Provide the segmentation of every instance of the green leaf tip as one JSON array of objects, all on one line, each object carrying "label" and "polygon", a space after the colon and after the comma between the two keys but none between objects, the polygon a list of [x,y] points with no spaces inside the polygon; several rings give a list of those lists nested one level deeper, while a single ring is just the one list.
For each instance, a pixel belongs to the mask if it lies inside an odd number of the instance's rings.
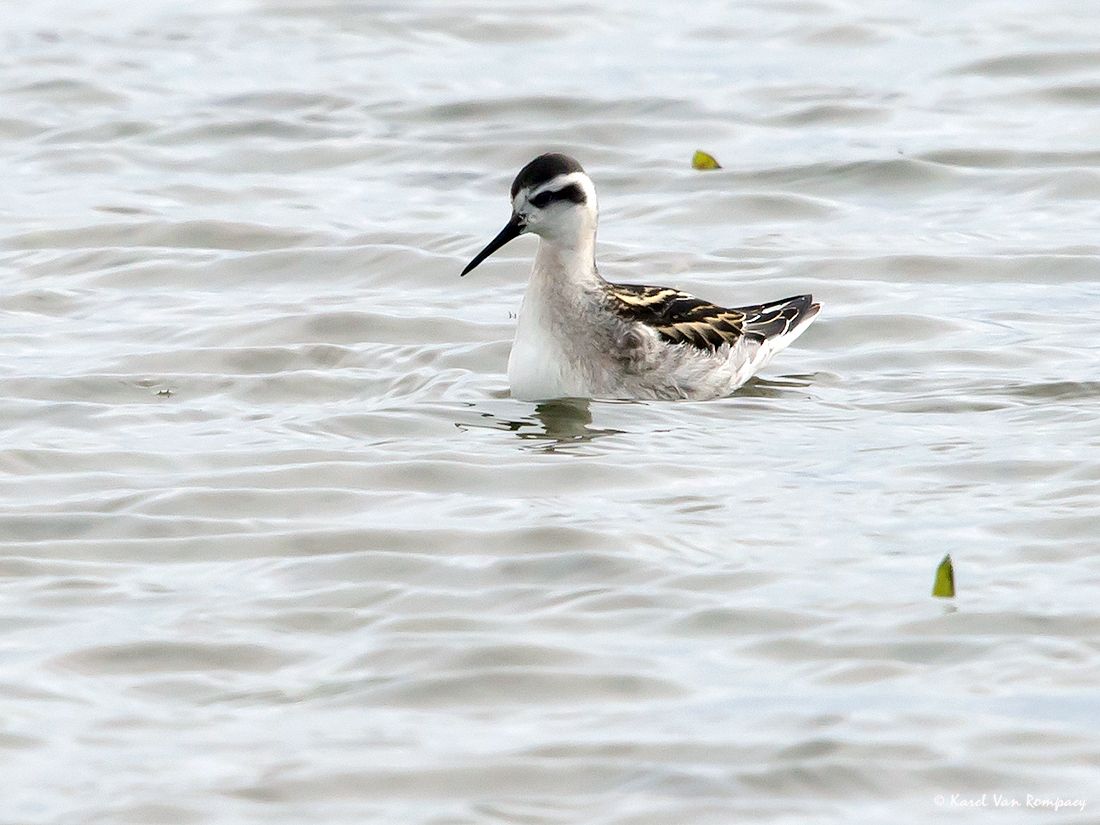
[{"label": "green leaf tip", "polygon": [[693,169],[700,170],[721,169],[721,166],[713,156],[701,150],[697,150],[694,154],[692,160]]},{"label": "green leaf tip", "polygon": [[932,594],[934,597],[951,598],[955,597],[954,570],[950,554],[946,554],[936,571]]}]

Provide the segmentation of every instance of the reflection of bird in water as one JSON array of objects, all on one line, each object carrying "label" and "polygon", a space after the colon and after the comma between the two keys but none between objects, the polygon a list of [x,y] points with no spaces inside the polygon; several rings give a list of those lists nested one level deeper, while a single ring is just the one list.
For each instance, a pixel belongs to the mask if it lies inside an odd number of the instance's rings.
[{"label": "reflection of bird in water", "polygon": [[[481,413],[482,419],[488,419],[488,423],[473,425],[514,432],[521,440],[528,441],[548,453],[566,445],[587,443],[604,436],[619,434],[622,430],[603,428],[595,429],[590,427],[592,418],[588,399],[570,398],[536,404],[532,416],[517,420],[506,419],[489,413]],[[468,423],[456,423],[460,427],[472,426]]]}]

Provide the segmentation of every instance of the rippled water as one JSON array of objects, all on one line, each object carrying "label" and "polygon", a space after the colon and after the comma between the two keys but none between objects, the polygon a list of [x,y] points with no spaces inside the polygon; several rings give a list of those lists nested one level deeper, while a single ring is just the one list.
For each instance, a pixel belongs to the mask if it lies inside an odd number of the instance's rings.
[{"label": "rippled water", "polygon": [[[4,423],[0,454],[0,821],[6,823],[384,823],[1094,822],[1100,802],[1100,423],[1100,12],[1072,0],[1024,2],[489,3],[153,2],[8,5],[0,53],[0,409]],[[673,285],[730,304],[811,291],[824,307],[813,328],[734,398],[712,403],[522,403],[509,399],[503,368],[535,241],[518,240],[462,281],[457,272],[508,218],[507,187],[519,166],[543,150],[569,151],[585,164],[601,191],[601,269],[609,279]],[[955,559],[958,598],[932,599],[933,571],[946,552]],[[705,173],[689,168],[696,147],[716,154],[724,169]]]}]

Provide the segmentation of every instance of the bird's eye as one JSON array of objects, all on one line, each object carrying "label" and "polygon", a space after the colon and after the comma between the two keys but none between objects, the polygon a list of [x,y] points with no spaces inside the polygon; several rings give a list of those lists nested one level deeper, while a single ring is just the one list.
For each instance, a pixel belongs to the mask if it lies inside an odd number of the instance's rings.
[{"label": "bird's eye", "polygon": [[550,204],[554,198],[555,193],[550,191],[544,191],[531,199],[530,203],[537,208],[544,208]]}]

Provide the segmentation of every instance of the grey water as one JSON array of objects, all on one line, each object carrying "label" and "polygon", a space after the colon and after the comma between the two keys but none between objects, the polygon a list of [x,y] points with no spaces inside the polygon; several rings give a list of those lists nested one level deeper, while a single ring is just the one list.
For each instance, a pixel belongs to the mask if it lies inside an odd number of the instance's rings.
[{"label": "grey water", "polygon": [[[1100,792],[1100,9],[1074,0],[654,3],[237,1],[53,2],[4,6],[0,70],[0,823],[414,823],[418,825],[698,823],[1094,823]],[[462,280],[457,273],[508,219],[507,185],[526,160],[551,149],[578,157],[596,182],[601,204],[600,269],[609,280],[671,285],[731,306],[811,291],[824,308],[812,328],[733,398],[708,403],[520,402],[510,399],[504,369],[535,239],[519,239]],[[935,566],[951,553],[958,596],[931,597]],[[694,150],[713,153],[722,169],[693,170]]]}]

